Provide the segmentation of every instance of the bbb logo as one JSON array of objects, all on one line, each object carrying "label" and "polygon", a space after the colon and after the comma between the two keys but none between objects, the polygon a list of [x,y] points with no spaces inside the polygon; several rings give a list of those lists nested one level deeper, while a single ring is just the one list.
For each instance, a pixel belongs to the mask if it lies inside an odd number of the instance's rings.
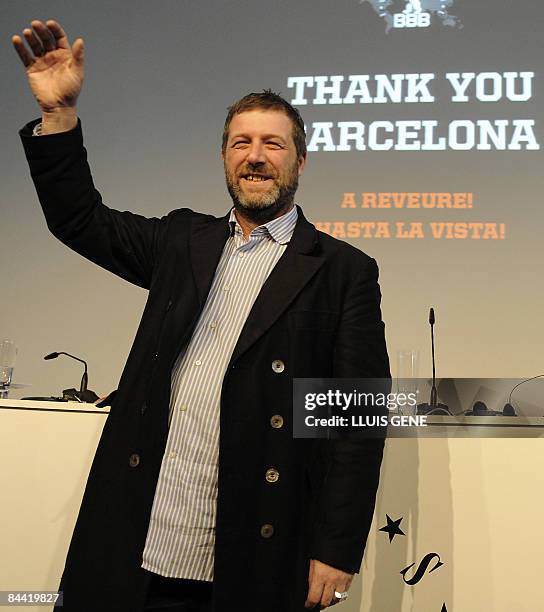
[{"label": "bbb logo", "polygon": [[407,0],[403,2],[399,0],[360,0],[360,4],[369,3],[373,9],[386,23],[386,34],[392,29],[421,28],[429,28],[435,21],[438,25],[461,28],[462,25],[458,17],[448,12],[456,0]]},{"label": "bbb logo", "polygon": [[431,23],[431,14],[422,10],[421,0],[407,0],[406,7],[403,12],[394,14],[393,17],[393,28],[416,28],[429,27]]}]

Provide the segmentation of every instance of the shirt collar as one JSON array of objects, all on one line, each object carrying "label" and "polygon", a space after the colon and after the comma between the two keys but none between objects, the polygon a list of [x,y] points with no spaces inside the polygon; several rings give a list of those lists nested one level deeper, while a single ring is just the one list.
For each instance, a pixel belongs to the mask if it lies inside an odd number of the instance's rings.
[{"label": "shirt collar", "polygon": [[[281,216],[255,228],[250,235],[268,234],[272,239],[280,244],[286,244],[291,240],[298,217],[297,205],[294,205],[291,210]],[[235,232],[243,233],[235,215],[234,208],[231,208],[229,219],[230,231],[230,235],[233,236]]]}]

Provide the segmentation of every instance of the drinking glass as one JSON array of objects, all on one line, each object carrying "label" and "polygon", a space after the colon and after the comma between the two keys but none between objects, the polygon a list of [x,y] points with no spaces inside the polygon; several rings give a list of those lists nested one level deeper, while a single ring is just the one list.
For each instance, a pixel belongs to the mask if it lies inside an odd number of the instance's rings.
[{"label": "drinking glass", "polygon": [[17,348],[14,342],[10,340],[6,339],[0,341],[0,391],[9,388],[12,380],[15,361],[17,353]]},{"label": "drinking glass", "polygon": [[[405,349],[397,351],[397,393],[406,395],[410,394],[414,394],[417,399],[418,389],[419,355],[418,349]],[[399,414],[404,415],[415,415],[417,407],[417,400],[413,406],[409,405],[399,406]]]}]

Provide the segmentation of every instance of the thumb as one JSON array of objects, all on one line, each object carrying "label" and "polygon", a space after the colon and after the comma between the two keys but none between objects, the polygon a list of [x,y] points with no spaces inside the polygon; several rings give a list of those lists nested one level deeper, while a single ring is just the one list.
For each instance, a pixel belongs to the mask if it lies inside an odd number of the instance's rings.
[{"label": "thumb", "polygon": [[78,66],[82,67],[84,60],[84,42],[82,38],[78,38],[72,45],[72,53],[75,61]]}]

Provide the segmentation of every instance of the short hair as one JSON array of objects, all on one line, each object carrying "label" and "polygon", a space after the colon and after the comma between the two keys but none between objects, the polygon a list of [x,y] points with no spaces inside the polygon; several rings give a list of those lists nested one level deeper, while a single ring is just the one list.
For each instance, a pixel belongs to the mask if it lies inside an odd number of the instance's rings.
[{"label": "short hair", "polygon": [[225,153],[230,125],[234,115],[253,110],[275,110],[285,113],[291,121],[292,125],[292,135],[298,158],[306,156],[306,137],[303,120],[298,110],[278,94],[269,89],[265,89],[262,93],[253,92],[246,95],[229,107],[227,116],[225,121],[222,142],[222,152]]}]

